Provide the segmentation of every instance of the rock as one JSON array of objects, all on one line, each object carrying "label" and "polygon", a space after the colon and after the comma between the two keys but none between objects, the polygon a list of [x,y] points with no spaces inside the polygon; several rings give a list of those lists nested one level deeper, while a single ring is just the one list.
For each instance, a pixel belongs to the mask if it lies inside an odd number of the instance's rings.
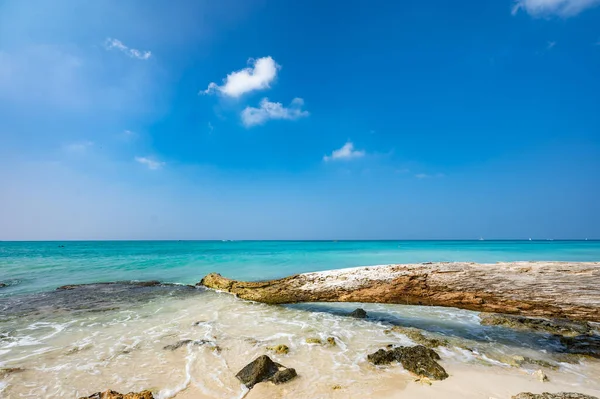
[{"label": "rock", "polygon": [[541,382],[545,382],[549,381],[548,377],[546,376],[542,370],[537,370],[533,375]]},{"label": "rock", "polygon": [[6,287],[7,285],[7,284],[0,282],[0,288]]},{"label": "rock", "polygon": [[295,369],[291,368],[286,368],[284,369],[276,372],[269,380],[275,384],[279,384],[287,382],[297,377],[297,374]]},{"label": "rock", "polygon": [[249,388],[251,388],[258,383],[269,379],[275,375],[280,369],[276,365],[268,356],[264,355],[257,358],[246,366],[236,374],[236,377]]},{"label": "rock", "polygon": [[115,391],[109,390],[103,392],[98,392],[86,397],[82,397],[79,399],[154,399],[153,394],[148,390],[143,391],[138,393],[131,392],[126,394],[121,394]]},{"label": "rock", "polygon": [[278,354],[286,354],[289,352],[289,348],[287,345],[281,344],[280,345],[272,346],[265,348]]},{"label": "rock", "polygon": [[448,377],[448,375],[442,366],[436,362],[441,359],[436,352],[422,345],[410,347],[399,347],[388,350],[381,349],[372,354],[368,355],[368,360],[375,365],[379,365],[388,364],[394,361],[400,362],[405,369],[421,377],[426,377],[435,380],[442,380]]},{"label": "rock", "polygon": [[331,346],[335,346],[337,345],[336,341],[334,337],[328,337],[327,339],[327,343]]},{"label": "rock", "polygon": [[573,337],[560,337],[560,341],[564,348],[564,352],[572,354],[584,355],[596,358],[600,358],[600,335],[581,335]]},{"label": "rock", "polygon": [[162,348],[165,350],[169,350],[173,351],[180,348],[181,347],[190,344],[197,346],[203,345],[208,343],[211,341],[203,340],[195,340],[188,339],[184,340],[181,340],[175,343],[176,344],[167,345]]},{"label": "rock", "polygon": [[333,385],[332,388],[332,390],[339,390],[343,388],[339,385]]},{"label": "rock", "polygon": [[480,316],[480,324],[490,326],[500,326],[524,330],[530,330],[549,333],[556,335],[566,336],[570,337],[585,334],[591,334],[592,328],[588,322],[574,322],[566,320],[555,319],[553,320],[510,315],[482,313]]},{"label": "rock", "polygon": [[545,392],[541,394],[535,394],[527,392],[528,393],[521,393],[512,397],[512,399],[597,399],[599,398],[587,395],[578,393],[566,393],[568,392],[551,393]]},{"label": "rock", "polygon": [[367,317],[367,313],[364,309],[360,308],[357,308],[348,315],[348,316],[356,318],[365,318]]},{"label": "rock", "polygon": [[306,338],[305,342],[309,344],[317,344],[322,345],[322,340],[318,338],[310,337],[311,338]]},{"label": "rock", "polygon": [[467,262],[439,262],[428,265],[416,264],[398,264],[370,267],[364,267],[298,274],[276,280],[248,282],[232,280],[215,273],[205,276],[198,285],[230,293],[242,299],[271,304],[315,302],[393,303],[407,305],[455,307],[474,311],[500,313],[551,319],[559,318],[589,322],[600,322],[600,262],[543,262],[505,262],[493,264],[478,264]]},{"label": "rock", "polygon": [[448,340],[442,339],[428,338],[424,336],[421,330],[415,328],[409,327],[393,326],[391,329],[383,331],[388,333],[391,332],[396,332],[405,335],[410,339],[416,343],[430,348],[436,348],[440,346],[448,346]]}]

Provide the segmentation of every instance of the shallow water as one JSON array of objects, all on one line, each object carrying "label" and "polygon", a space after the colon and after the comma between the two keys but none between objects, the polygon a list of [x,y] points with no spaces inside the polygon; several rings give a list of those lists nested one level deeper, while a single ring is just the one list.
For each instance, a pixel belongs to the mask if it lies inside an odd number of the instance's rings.
[{"label": "shallow water", "polygon": [[469,261],[482,263],[504,261],[531,260],[600,261],[600,241],[533,241],[269,241],[128,241],[108,242],[104,241],[86,242],[0,242],[0,281],[9,285],[0,289],[0,296],[52,290],[60,285],[125,280],[156,280],[195,285],[207,273],[218,272],[230,278],[252,280],[275,278],[297,273],[367,265],[398,263],[417,263],[431,261]]},{"label": "shallow water", "polygon": [[[461,397],[485,398],[503,393],[516,394],[519,386],[600,394],[600,364],[597,360],[568,357],[558,352],[546,335],[518,332],[499,327],[480,327],[478,313],[452,309],[395,305],[363,304],[369,315],[366,321],[345,316],[358,304],[323,304],[272,306],[239,300],[227,294],[185,286],[142,287],[128,284],[83,286],[76,289],[0,300],[0,367],[22,368],[1,378],[0,396],[7,398],[74,398],[110,388],[123,392],[151,389],[161,398],[240,398],[247,393],[235,377],[238,370],[259,355],[268,354],[276,361],[296,369],[300,377],[285,385],[260,384],[246,398],[351,398],[423,397],[444,389],[459,393]],[[411,325],[446,337],[450,342],[447,348],[438,348],[444,366],[450,375],[447,380],[423,387],[400,366],[374,367],[366,361],[366,355],[389,344],[412,345],[411,340],[402,334],[386,331],[393,325]],[[514,354],[550,361],[560,370],[545,370],[552,382],[541,384],[531,375],[539,366],[515,368],[508,365]],[[498,383],[461,393],[461,386],[467,372],[479,378],[490,376],[514,379],[514,388]],[[335,337],[336,346],[307,344],[305,340],[311,337],[321,338]],[[273,354],[266,347],[284,343],[291,349],[288,355]],[[198,345],[189,344],[172,351],[163,348],[185,339],[200,341]],[[416,389],[418,394],[401,394]]]},{"label": "shallow water", "polygon": [[[197,283],[205,274],[215,271],[232,278],[255,280],[279,277],[295,273],[363,265],[433,261],[465,261],[488,262],[523,260],[599,261],[600,241],[384,241],[376,242],[68,242],[0,243],[0,282],[8,285],[0,289],[0,398],[74,398],[110,388],[122,392],[151,389],[159,399],[236,398],[256,399],[285,398],[507,398],[521,391],[576,391],[600,396],[600,360],[565,355],[559,341],[548,335],[515,331],[499,327],[480,326],[478,313],[446,308],[368,304],[309,304],[273,306],[242,301],[229,295],[184,285]],[[417,327],[430,337],[448,339],[448,346],[437,348],[450,378],[430,386],[419,383],[399,365],[376,367],[367,362],[367,355],[387,345],[414,345],[406,335],[388,331],[393,325]],[[259,384],[249,393],[234,376],[242,367],[263,353],[298,372],[299,378],[285,385]],[[558,370],[543,368],[551,382],[541,383],[532,375],[540,366],[530,364],[514,367],[514,355],[551,362]],[[151,286],[129,283],[88,285],[69,290],[54,290],[61,285],[126,280],[160,280],[178,284]],[[346,315],[359,305],[369,312],[368,320],[351,319]],[[336,346],[306,344],[306,338],[335,338]],[[288,355],[273,354],[266,347],[284,343],[291,349]],[[197,341],[172,351],[163,348],[186,339]]]}]

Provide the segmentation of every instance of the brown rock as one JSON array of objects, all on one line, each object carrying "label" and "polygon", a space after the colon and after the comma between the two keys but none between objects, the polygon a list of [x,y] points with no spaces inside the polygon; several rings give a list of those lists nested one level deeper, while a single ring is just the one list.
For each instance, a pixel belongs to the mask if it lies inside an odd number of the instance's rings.
[{"label": "brown rock", "polygon": [[115,391],[109,390],[103,392],[98,392],[86,397],[82,397],[79,399],[154,399],[153,394],[148,390],[143,391],[138,393],[131,392],[126,394],[121,394]]},{"label": "brown rock", "polygon": [[236,377],[249,388],[251,388],[258,383],[269,379],[275,375],[279,370],[278,366],[267,356],[265,355],[259,357],[247,365],[235,375]]},{"label": "brown rock", "polygon": [[526,393],[521,393],[512,397],[512,399],[597,399],[599,398],[587,395],[578,393],[569,393],[565,392],[555,393],[549,393],[545,392],[541,394],[533,394],[528,392]]},{"label": "brown rock", "polygon": [[297,374],[294,368],[284,368],[284,369],[276,372],[269,380],[275,384],[281,384],[289,381],[297,377]]},{"label": "brown rock", "polygon": [[566,320],[557,319],[553,320],[543,319],[501,314],[490,314],[482,313],[480,316],[480,324],[491,326],[502,326],[516,329],[537,331],[542,332],[546,332],[552,334],[571,337],[583,334],[589,334],[593,331],[591,326],[586,322],[573,322]]},{"label": "brown rock", "polygon": [[368,355],[368,360],[375,365],[379,365],[388,364],[392,362],[397,361],[401,363],[405,369],[421,377],[426,377],[435,380],[442,380],[448,377],[448,375],[442,366],[436,362],[441,359],[436,352],[421,345],[410,347],[399,347],[388,350],[381,349],[372,354]]},{"label": "brown rock", "polygon": [[367,302],[443,306],[486,312],[513,314],[533,317],[567,319],[582,321],[600,322],[600,262],[511,262],[492,264],[479,264],[463,262],[448,263],[411,264],[356,268],[332,271],[300,274],[277,280],[257,282],[244,282],[227,279],[218,274],[210,274],[203,278],[199,285],[232,293],[243,299],[272,304],[307,302]]}]

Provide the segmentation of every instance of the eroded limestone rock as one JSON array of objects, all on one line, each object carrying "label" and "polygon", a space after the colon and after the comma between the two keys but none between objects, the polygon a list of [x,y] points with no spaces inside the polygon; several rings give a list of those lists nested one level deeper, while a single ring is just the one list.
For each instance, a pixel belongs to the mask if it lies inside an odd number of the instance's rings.
[{"label": "eroded limestone rock", "polygon": [[372,354],[368,355],[368,360],[375,365],[381,365],[388,364],[395,361],[400,362],[404,368],[420,377],[426,377],[435,380],[442,380],[448,377],[448,375],[442,366],[436,361],[441,359],[438,354],[433,350],[421,345],[410,347],[399,347],[387,350],[381,349]]}]

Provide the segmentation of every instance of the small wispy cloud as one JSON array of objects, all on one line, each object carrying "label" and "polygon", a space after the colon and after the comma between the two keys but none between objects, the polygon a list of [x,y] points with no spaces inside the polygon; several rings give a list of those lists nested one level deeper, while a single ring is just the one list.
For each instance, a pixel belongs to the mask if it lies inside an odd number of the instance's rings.
[{"label": "small wispy cloud", "polygon": [[269,120],[274,120],[278,119],[283,120],[295,120],[300,118],[309,116],[309,112],[301,109],[304,104],[304,100],[300,98],[294,98],[287,108],[282,105],[282,103],[274,102],[270,102],[267,98],[263,98],[258,108],[247,106],[241,113],[242,124],[247,127],[264,124]]},{"label": "small wispy cloud", "polygon": [[80,154],[85,153],[88,149],[94,145],[94,142],[90,141],[79,141],[81,142],[76,142],[67,144],[63,147],[65,151],[72,153],[75,153]]},{"label": "small wispy cloud", "polygon": [[254,60],[253,58],[248,60],[251,66],[240,70],[229,73],[223,81],[222,87],[213,82],[209,84],[207,89],[200,92],[199,94],[206,94],[219,93],[229,97],[237,98],[246,93],[258,90],[262,90],[270,88],[270,84],[275,80],[279,66],[272,57],[268,56]]},{"label": "small wispy cloud", "polygon": [[329,155],[325,155],[322,159],[326,162],[330,161],[343,160],[349,160],[354,159],[361,158],[365,156],[365,150],[355,150],[354,145],[351,141],[347,141],[340,149],[335,150]]},{"label": "small wispy cloud", "polygon": [[162,168],[166,163],[164,162],[158,161],[148,157],[135,157],[135,161],[139,163],[148,167],[148,169],[153,170],[157,170]]},{"label": "small wispy cloud", "polygon": [[416,178],[419,179],[439,178],[445,177],[446,176],[442,173],[433,174],[421,173],[420,173],[415,175]]},{"label": "small wispy cloud", "polygon": [[515,15],[521,10],[523,10],[534,17],[546,17],[554,15],[566,18],[574,16],[578,14],[586,9],[594,7],[600,4],[600,0],[516,0],[512,9],[512,14]]},{"label": "small wispy cloud", "polygon": [[208,122],[207,126],[208,126],[209,133],[212,133],[214,131],[214,127],[211,122]]},{"label": "small wispy cloud", "polygon": [[126,54],[132,58],[143,60],[148,60],[151,56],[151,51],[143,51],[128,47],[119,40],[111,38],[107,38],[105,41],[105,47],[109,50],[116,49]]},{"label": "small wispy cloud", "polygon": [[555,41],[548,41],[547,44],[546,49],[549,50],[550,50],[555,47],[556,43]]}]

